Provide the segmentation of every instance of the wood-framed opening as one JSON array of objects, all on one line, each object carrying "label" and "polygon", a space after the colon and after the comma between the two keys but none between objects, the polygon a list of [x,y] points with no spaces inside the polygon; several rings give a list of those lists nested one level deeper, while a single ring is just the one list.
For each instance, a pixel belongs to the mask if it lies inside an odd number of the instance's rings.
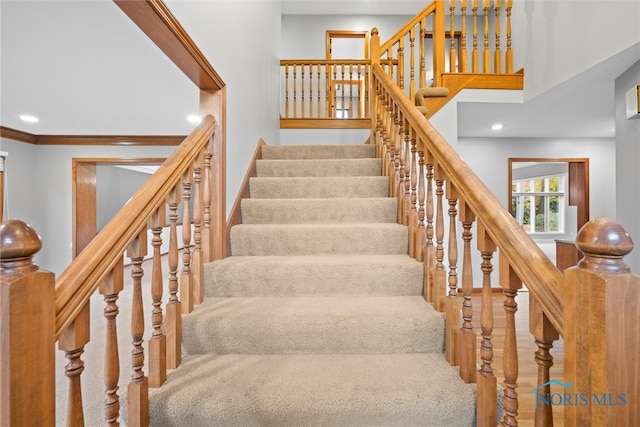
[{"label": "wood-framed opening", "polygon": [[72,253],[75,258],[97,234],[97,166],[102,165],[116,166],[121,165],[131,166],[136,165],[160,165],[166,158],[72,158]]},{"label": "wood-framed opening", "polygon": [[[339,79],[335,77],[338,73],[338,65],[334,65],[334,72],[329,74],[327,81],[327,86],[329,89],[326,106],[329,118],[344,119],[362,118],[364,116],[365,106],[364,87],[365,89],[365,76],[360,76],[354,79],[352,70],[347,70],[348,78],[346,78],[344,66],[341,70]],[[369,31],[338,30],[326,30],[326,60],[339,59],[369,59]],[[342,55],[334,50],[334,39],[345,39],[350,43],[355,40],[355,45],[349,45],[348,53]],[[363,39],[363,44],[362,55],[356,54],[358,39]],[[338,53],[338,58],[334,57]]]}]

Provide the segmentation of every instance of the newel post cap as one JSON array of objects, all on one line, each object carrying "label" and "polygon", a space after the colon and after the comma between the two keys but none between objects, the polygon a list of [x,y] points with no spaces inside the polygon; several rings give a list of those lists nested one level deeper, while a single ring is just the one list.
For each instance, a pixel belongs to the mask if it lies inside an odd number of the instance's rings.
[{"label": "newel post cap", "polygon": [[630,271],[629,267],[624,264],[622,258],[628,254],[633,250],[633,243],[631,238],[621,225],[611,219],[602,217],[598,217],[589,221],[579,230],[575,244],[582,251],[585,256],[578,265],[589,270],[614,273]]},{"label": "newel post cap", "polygon": [[14,219],[5,221],[0,224],[0,270],[4,274],[8,275],[22,272],[24,273],[37,270],[38,266],[32,263],[32,257],[42,248],[42,243],[40,238],[36,231],[23,221]]}]

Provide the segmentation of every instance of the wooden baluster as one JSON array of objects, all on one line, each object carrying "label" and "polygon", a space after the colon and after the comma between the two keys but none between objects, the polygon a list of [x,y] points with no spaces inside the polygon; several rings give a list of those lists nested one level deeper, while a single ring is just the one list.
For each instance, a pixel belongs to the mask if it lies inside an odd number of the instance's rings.
[{"label": "wooden baluster", "polygon": [[183,217],[182,232],[183,246],[182,255],[183,267],[180,279],[180,294],[182,314],[188,314],[193,310],[194,302],[194,295],[192,279],[191,262],[191,214],[190,210],[191,190],[191,169],[182,176],[183,198]]},{"label": "wooden baluster", "polygon": [[127,249],[127,255],[130,259],[132,266],[131,275],[133,282],[131,329],[132,343],[133,348],[131,354],[132,377],[127,389],[128,415],[128,426],[148,426],[148,378],[143,373],[144,359],[143,337],[144,333],[144,313],[142,295],[142,278],[144,274],[142,266],[147,249],[147,233],[145,228],[132,242]]},{"label": "wooden baluster", "polygon": [[37,232],[21,220],[8,220],[0,223],[0,328],[2,335],[2,344],[0,348],[0,426],[44,425],[49,426],[55,425],[55,286],[54,274],[40,269],[33,261],[33,256],[43,247]]},{"label": "wooden baluster", "polygon": [[293,67],[293,118],[298,118],[297,113],[298,109],[297,104],[297,72],[298,64],[294,64]]},{"label": "wooden baluster", "polygon": [[303,64],[301,64],[301,102],[300,100],[301,106],[301,117],[304,118],[306,117],[306,113],[305,94],[305,76],[306,66],[303,62]]},{"label": "wooden baluster", "polygon": [[473,305],[472,301],[473,285],[472,260],[471,243],[473,237],[471,230],[476,217],[466,202],[461,201],[459,217],[463,227],[462,237],[463,241],[462,286],[463,299],[462,306],[462,316],[463,322],[460,334],[460,376],[467,383],[472,383],[476,382],[476,335],[472,325],[473,315]]},{"label": "wooden baluster", "polygon": [[478,249],[483,259],[481,269],[483,274],[481,308],[480,322],[482,339],[480,352],[481,364],[477,378],[478,397],[477,402],[477,424],[483,426],[495,426],[497,422],[497,379],[494,374],[492,366],[493,360],[493,349],[492,338],[494,317],[493,312],[493,301],[491,275],[493,271],[492,259],[497,247],[486,231],[482,223],[478,221],[477,232]]},{"label": "wooden baluster", "polygon": [[425,232],[426,236],[424,269],[425,267],[425,298],[435,306],[437,306],[437,302],[434,298],[434,281],[433,274],[436,264],[436,248],[433,241],[434,233],[433,219],[434,217],[434,191],[433,187],[434,175],[434,166],[430,160],[425,157],[426,169],[426,219]]},{"label": "wooden baluster", "polygon": [[285,63],[285,115],[284,113],[285,118],[289,118],[289,69],[289,65]]},{"label": "wooden baluster", "polygon": [[84,351],[84,346],[90,341],[90,305],[87,303],[70,325],[64,331],[60,337],[58,343],[59,349],[65,352],[65,356],[69,361],[65,368],[65,374],[69,380],[67,418],[67,427],[84,426],[83,401],[81,383],[81,375],[84,370],[84,362],[80,359]]},{"label": "wooden baluster", "polygon": [[397,82],[400,89],[404,91],[405,78],[404,73],[404,37],[401,37],[399,41],[398,52],[398,71]]},{"label": "wooden baluster", "polygon": [[491,72],[490,67],[490,60],[489,37],[489,20],[490,0],[484,0],[484,8],[483,6],[484,14],[484,28],[483,51],[483,73],[487,74]]},{"label": "wooden baluster", "polygon": [[337,76],[338,64],[334,64],[333,67],[333,82],[332,87],[331,89],[333,94],[332,101],[332,110],[331,117],[337,117],[337,99],[338,101],[337,94],[337,89],[335,85],[336,79],[337,81]]},{"label": "wooden baluster", "polygon": [[424,263],[425,261],[426,230],[425,227],[425,208],[426,192],[425,188],[426,184],[425,179],[424,151],[418,151],[418,168],[417,191],[417,196],[418,204],[417,213],[418,223],[416,235],[416,259]]},{"label": "wooden baluster", "polygon": [[446,344],[445,355],[447,359],[452,366],[459,366],[460,322],[461,301],[458,297],[458,290],[457,263],[458,259],[457,236],[456,223],[457,211],[456,207],[459,197],[457,188],[447,179],[447,196],[449,207],[448,213],[449,217],[448,256],[449,267],[448,280],[448,286],[449,288],[446,300]]},{"label": "wooden baluster", "polygon": [[415,27],[411,27],[409,36],[410,44],[410,82],[409,91],[411,103],[413,104],[415,100],[416,85],[415,84]]},{"label": "wooden baluster", "polygon": [[426,17],[420,21],[420,38],[419,45],[420,65],[419,63],[420,71],[420,80],[418,86],[420,88],[427,87],[426,68],[426,45],[425,41],[427,32],[426,27]]},{"label": "wooden baluster", "polygon": [[495,0],[494,9],[495,7],[495,41],[494,64],[494,73],[502,73],[501,58],[500,35],[500,20],[501,0]]},{"label": "wooden baluster", "polygon": [[522,282],[509,264],[504,254],[500,252],[500,280],[505,298],[504,304],[505,316],[505,330],[503,360],[503,368],[505,379],[505,388],[503,397],[504,415],[500,425],[514,427],[518,425],[517,419],[518,411],[518,395],[516,391],[517,386],[518,368],[518,353],[516,336],[515,315],[517,311],[517,304],[515,300],[518,291],[522,286]]},{"label": "wooden baluster", "polygon": [[317,63],[317,112],[316,117],[320,118],[323,117],[321,113],[321,65]]},{"label": "wooden baluster", "polygon": [[395,197],[394,191],[396,186],[395,167],[395,132],[393,132],[394,121],[393,123],[394,116],[392,113],[392,107],[391,102],[388,96],[384,96],[387,102],[387,111],[385,127],[386,135],[386,140],[388,145],[387,150],[389,159],[388,166],[388,171],[390,178],[390,182],[389,197]]},{"label": "wooden baluster", "polygon": [[169,235],[169,248],[168,255],[169,277],[169,300],[166,306],[166,317],[167,369],[175,369],[181,364],[181,334],[182,330],[181,323],[181,302],[178,298],[178,272],[179,256],[177,230],[178,210],[180,195],[179,186],[175,186],[170,192],[167,200],[169,208],[169,222],[170,226]]},{"label": "wooden baluster", "polygon": [[162,328],[164,323],[162,309],[163,281],[161,252],[162,240],[161,234],[165,223],[165,208],[163,204],[160,210],[157,210],[152,216],[150,223],[152,234],[152,242],[153,251],[151,291],[153,308],[152,309],[151,320],[153,332],[149,344],[149,386],[155,388],[160,387],[166,379],[166,338]]},{"label": "wooden baluster", "polygon": [[[419,222],[417,208],[417,194],[418,176],[416,152],[417,152],[415,134],[415,130],[412,128],[408,136],[410,143],[410,186],[408,194],[409,212],[409,216],[408,221],[409,225],[410,247],[410,256],[421,261],[417,242]],[[406,127],[409,127],[408,122]]]},{"label": "wooden baluster", "polygon": [[211,160],[213,156],[210,151],[211,139],[205,149],[203,165],[204,167],[204,173],[202,195],[203,204],[202,227],[202,235],[201,239],[202,243],[203,258],[204,262],[209,262],[213,261],[212,248],[210,244],[212,240],[211,223],[211,202],[212,198],[211,171]]},{"label": "wooden baluster", "polygon": [[479,68],[478,39],[478,30],[477,26],[478,16],[478,0],[473,0],[472,13],[473,18],[472,39],[472,73],[478,73]]},{"label": "wooden baluster", "polygon": [[433,44],[433,70],[434,74],[433,79],[433,86],[443,86],[442,75],[446,72],[445,67],[445,60],[446,56],[445,47],[446,32],[445,25],[446,19],[445,0],[435,0],[435,8],[433,22],[433,36],[432,40]]},{"label": "wooden baluster", "polygon": [[370,105],[369,104],[369,69],[368,65],[364,65],[364,100],[363,117],[367,117],[369,114]]},{"label": "wooden baluster", "polygon": [[513,73],[513,60],[512,43],[511,36],[512,32],[511,23],[511,15],[513,0],[507,0],[506,13],[506,68],[506,73],[509,74]]},{"label": "wooden baluster", "polygon": [[387,72],[390,78],[393,80],[394,73],[393,62],[393,51],[391,46],[387,51],[388,66],[388,70]]},{"label": "wooden baluster", "polygon": [[314,117],[313,110],[313,103],[314,105],[313,98],[313,64],[309,64],[309,117],[312,118]]},{"label": "wooden baluster", "polygon": [[453,73],[457,72],[456,64],[457,62],[457,54],[455,44],[456,43],[455,36],[455,22],[454,18],[455,14],[456,2],[455,0],[451,0],[450,5],[450,38],[449,61],[449,72]]},{"label": "wooden baluster", "polygon": [[332,108],[332,96],[333,90],[331,86],[331,77],[330,79],[332,64],[325,65],[325,112],[324,117],[327,118],[333,117]]},{"label": "wooden baluster", "polygon": [[461,55],[460,62],[458,68],[458,72],[463,73],[467,73],[467,43],[466,22],[467,0],[461,0],[461,23],[460,46]]},{"label": "wooden baluster", "polygon": [[394,195],[398,200],[398,222],[401,223],[403,216],[402,207],[402,200],[404,185],[404,166],[402,162],[403,156],[403,149],[404,145],[403,140],[402,123],[400,119],[401,112],[398,105],[394,103],[393,106],[393,127],[394,161],[395,168],[394,179]]},{"label": "wooden baluster", "polygon": [[353,101],[353,64],[349,64],[349,117],[358,117],[357,111],[352,111],[354,110]]},{"label": "wooden baluster", "polygon": [[357,81],[359,82],[358,86],[357,97],[358,95],[357,112],[357,118],[361,118],[365,117],[363,114],[363,106],[364,96],[363,91],[362,84],[360,84],[361,80],[362,65],[358,63],[357,68]]},{"label": "wooden baluster", "polygon": [[403,159],[404,157],[404,180],[403,203],[404,207],[403,208],[404,214],[403,223],[408,226],[410,225],[411,213],[411,170],[416,167],[412,164],[411,153],[411,143],[409,135],[409,122],[405,120],[403,114],[402,123],[404,123],[403,129],[404,135]]},{"label": "wooden baluster", "polygon": [[202,188],[201,181],[202,169],[200,166],[203,157],[199,157],[193,170],[193,197],[194,201],[193,208],[193,223],[194,227],[193,234],[193,245],[191,261],[192,280],[193,298],[194,304],[201,304],[204,300],[204,264],[201,247],[202,202]]},{"label": "wooden baluster", "polygon": [[444,183],[444,174],[441,168],[436,164],[434,170],[434,174],[436,186],[436,224],[435,228],[436,240],[435,254],[436,262],[432,275],[433,282],[432,285],[433,299],[435,307],[438,311],[443,312],[445,308],[445,297],[446,275],[443,262],[444,256],[444,249],[443,245],[444,239],[444,218],[443,199],[444,191],[443,187]]},{"label": "wooden baluster", "polygon": [[341,95],[341,104],[340,106],[342,110],[342,118],[345,118],[345,95],[346,91],[345,86],[346,79],[345,78],[345,65],[343,62],[341,65],[341,79],[343,83],[342,82],[341,88],[342,86]]},{"label": "wooden baluster", "polygon": [[120,408],[119,397],[117,393],[119,388],[118,383],[120,375],[119,352],[118,346],[117,323],[117,316],[119,313],[119,309],[117,305],[119,294],[124,288],[124,261],[121,257],[100,285],[99,292],[103,296],[105,303],[104,316],[106,320],[104,371],[105,395],[104,407],[105,421],[108,426],[115,426],[119,425],[118,420]]},{"label": "wooden baluster", "polygon": [[530,331],[534,338],[538,349],[535,353],[535,359],[538,366],[538,374],[535,401],[535,427],[553,427],[553,420],[552,405],[543,404],[538,397],[541,395],[547,399],[551,392],[549,383],[550,379],[550,369],[553,364],[553,358],[550,352],[554,341],[559,339],[559,335],[543,312],[539,302],[530,292],[529,295],[529,321]]}]

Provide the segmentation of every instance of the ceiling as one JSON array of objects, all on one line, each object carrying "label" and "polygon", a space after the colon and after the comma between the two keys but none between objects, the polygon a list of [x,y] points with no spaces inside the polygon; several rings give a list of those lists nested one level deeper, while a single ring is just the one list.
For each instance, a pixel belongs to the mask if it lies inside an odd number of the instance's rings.
[{"label": "ceiling", "polygon": [[[198,90],[128,19],[112,2],[103,0],[62,2],[51,0],[35,2],[0,0],[1,36],[1,73],[2,101],[0,111],[0,123],[4,126],[36,134],[112,134],[131,135],[152,134],[177,135],[189,133],[193,126],[185,117],[198,111]],[[540,95],[522,104],[478,103],[458,103],[459,137],[612,137],[614,133],[614,79],[640,58],[640,48],[631,48]],[[282,14],[351,14],[356,13],[413,15],[425,5],[424,0],[383,1],[379,0],[350,0],[328,1],[306,0],[282,0]],[[35,124],[23,123],[18,116],[26,113],[39,116],[41,121]],[[497,116],[505,127],[498,133],[489,130]],[[122,83],[115,87],[105,82],[105,78]],[[79,64],[78,57],[86,59]]]}]

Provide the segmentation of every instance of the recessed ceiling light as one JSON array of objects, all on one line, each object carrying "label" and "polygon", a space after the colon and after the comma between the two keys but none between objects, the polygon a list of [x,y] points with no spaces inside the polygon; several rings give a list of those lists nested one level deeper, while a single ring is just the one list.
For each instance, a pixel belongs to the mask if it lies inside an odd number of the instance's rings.
[{"label": "recessed ceiling light", "polygon": [[19,118],[23,121],[30,123],[35,123],[39,122],[39,119],[36,117],[31,115],[24,114],[19,116]]},{"label": "recessed ceiling light", "polygon": [[187,120],[191,123],[195,124],[199,124],[201,122],[202,118],[198,115],[193,114],[187,116]]},{"label": "recessed ceiling light", "polygon": [[503,125],[499,123],[495,123],[497,124],[492,125],[491,129],[495,131],[500,130],[503,128]]}]

